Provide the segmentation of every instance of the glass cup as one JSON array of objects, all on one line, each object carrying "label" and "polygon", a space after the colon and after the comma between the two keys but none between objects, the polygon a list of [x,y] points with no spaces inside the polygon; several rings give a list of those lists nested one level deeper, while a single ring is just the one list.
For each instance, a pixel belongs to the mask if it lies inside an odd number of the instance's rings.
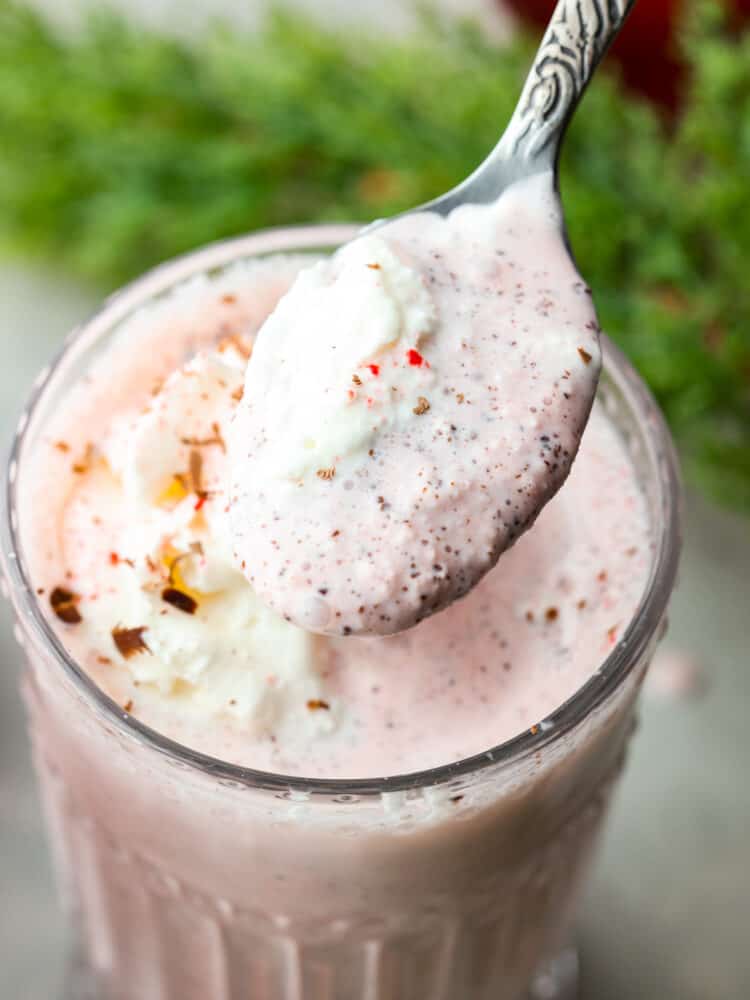
[{"label": "glass cup", "polygon": [[564,950],[574,908],[633,727],[636,696],[663,626],[679,551],[679,486],[675,456],[664,421],[644,385],[621,353],[604,340],[605,368],[599,393],[632,454],[650,511],[654,542],[652,570],[641,603],[623,638],[587,683],[539,727],[474,757],[418,773],[366,780],[315,780],[258,772],[205,756],[166,738],[123,712],[67,654],[29,579],[24,552],[26,533],[45,527],[24,523],[24,474],[31,453],[65,395],[129,315],[196,274],[216,275],[239,260],[281,253],[326,253],[357,231],[351,226],[280,229],[217,244],[159,267],[110,298],[91,320],[71,335],[56,363],[39,377],[19,427],[10,458],[0,528],[3,569],[26,661],[24,684],[34,754],[64,903],[76,930],[81,955],[77,994],[119,1000],[519,1000],[521,996],[559,997],[575,978],[575,956]]}]

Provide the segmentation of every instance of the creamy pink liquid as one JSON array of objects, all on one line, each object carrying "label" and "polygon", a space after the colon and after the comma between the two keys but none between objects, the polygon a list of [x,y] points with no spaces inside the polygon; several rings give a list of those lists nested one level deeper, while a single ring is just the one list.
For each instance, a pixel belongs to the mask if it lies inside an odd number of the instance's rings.
[{"label": "creamy pink liquid", "polygon": [[[480,753],[540,723],[587,680],[613,649],[636,610],[652,557],[644,502],[627,451],[601,406],[595,406],[570,478],[530,530],[468,596],[407,632],[388,638],[315,638],[315,660],[326,705],[338,718],[331,733],[286,732],[282,740],[272,727],[252,736],[230,714],[197,712],[185,697],[173,697],[133,680],[129,665],[107,635],[94,643],[84,624],[59,625],[62,640],[102,687],[131,714],[177,740],[221,758],[255,768],[308,776],[365,777],[419,770]],[[96,476],[71,470],[90,443],[99,444],[115,420],[137,415],[150,402],[152,387],[193,353],[236,333],[250,338],[302,263],[297,258],[237,269],[222,279],[220,287],[206,283],[143,314],[86,378],[58,417],[37,457],[37,472],[29,493],[31,506],[54,530],[37,533],[29,556],[38,586],[46,594],[63,584],[80,596],[78,608],[86,624],[103,592],[116,592],[123,566],[113,565],[111,553],[122,552],[122,536],[130,514],[124,502],[103,502]],[[221,474],[211,504],[223,503]],[[272,678],[274,650],[268,650],[267,670]],[[139,623],[112,619],[111,628]]]}]

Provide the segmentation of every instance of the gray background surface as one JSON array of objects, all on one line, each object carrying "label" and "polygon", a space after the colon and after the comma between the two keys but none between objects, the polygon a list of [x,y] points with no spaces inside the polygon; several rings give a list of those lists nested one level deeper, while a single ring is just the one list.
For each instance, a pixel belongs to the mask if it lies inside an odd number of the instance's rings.
[{"label": "gray background surface", "polygon": [[[750,732],[745,715],[750,698],[749,642],[750,628],[750,523],[717,511],[690,496],[680,586],[674,600],[666,648],[690,653],[705,670],[706,690],[698,697],[678,698],[652,688],[643,701],[642,722],[580,920],[585,1000],[747,1000],[750,994]],[[8,608],[0,609],[0,1000],[55,1000],[64,968],[66,928],[54,898],[49,864],[24,732],[23,712],[17,689],[20,654],[13,640]],[[52,356],[65,332],[93,308],[95,296],[46,272],[7,264],[0,266],[0,435],[5,446],[22,400],[36,371]],[[329,12],[376,9],[369,0],[326,0]],[[149,10],[152,17],[176,6],[173,0],[129,5]],[[379,0],[377,10],[399,12],[404,4]],[[37,0],[37,4],[67,11],[75,5]],[[214,6],[228,9],[243,6],[236,0],[224,0]],[[473,0],[467,7],[488,10],[485,0]],[[500,33],[507,27],[502,19],[491,21]]]}]

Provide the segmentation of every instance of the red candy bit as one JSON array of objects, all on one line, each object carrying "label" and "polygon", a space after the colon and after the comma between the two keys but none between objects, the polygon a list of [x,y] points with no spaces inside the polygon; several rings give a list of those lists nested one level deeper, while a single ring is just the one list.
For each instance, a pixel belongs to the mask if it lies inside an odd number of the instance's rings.
[{"label": "red candy bit", "polygon": [[380,372],[380,366],[377,364],[368,364],[367,366],[372,374],[377,377]]},{"label": "red candy bit", "polygon": [[109,561],[111,565],[118,565],[120,561],[120,558],[117,552],[113,551],[109,553]]},{"label": "red candy bit", "polygon": [[194,509],[196,512],[201,510],[205,503],[207,499],[207,495],[200,495],[194,505]]},{"label": "red candy bit", "polygon": [[408,362],[411,366],[420,367],[425,363],[423,356],[415,349],[408,349],[407,356]]}]

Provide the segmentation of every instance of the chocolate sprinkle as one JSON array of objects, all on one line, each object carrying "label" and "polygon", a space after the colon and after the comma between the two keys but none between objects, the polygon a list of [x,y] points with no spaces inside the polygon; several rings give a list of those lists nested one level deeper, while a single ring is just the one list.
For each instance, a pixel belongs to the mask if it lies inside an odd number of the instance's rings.
[{"label": "chocolate sprinkle", "polygon": [[181,611],[188,614],[194,614],[198,606],[197,601],[189,595],[174,587],[166,587],[162,592],[161,596],[164,601]]},{"label": "chocolate sprinkle", "polygon": [[82,617],[76,605],[80,599],[78,595],[67,589],[62,587],[55,587],[50,595],[50,604],[54,612],[58,618],[67,624],[77,624],[82,621]]},{"label": "chocolate sprinkle", "polygon": [[307,702],[307,708],[312,711],[323,710],[330,710],[330,704],[326,701],[322,699],[309,699]]},{"label": "chocolate sprinkle", "polygon": [[151,652],[143,638],[143,633],[147,630],[145,626],[132,628],[124,628],[117,626],[112,631],[112,637],[117,648],[120,653],[125,659],[129,659],[133,656],[145,652]]},{"label": "chocolate sprinkle", "polygon": [[189,455],[189,471],[191,484],[193,492],[200,496],[202,492],[202,466],[203,462],[202,457],[199,451],[192,449]]}]

